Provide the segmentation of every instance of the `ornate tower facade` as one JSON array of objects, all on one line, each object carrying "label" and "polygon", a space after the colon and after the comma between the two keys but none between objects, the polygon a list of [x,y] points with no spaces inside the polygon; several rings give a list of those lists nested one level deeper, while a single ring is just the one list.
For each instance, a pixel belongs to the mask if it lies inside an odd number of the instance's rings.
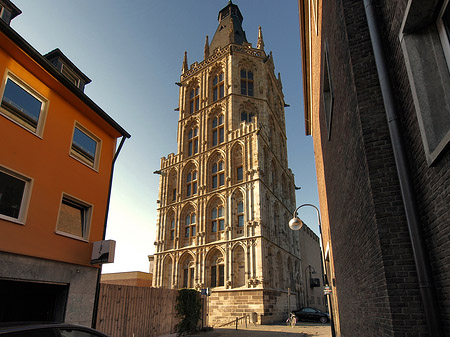
[{"label": "ornate tower facade", "polygon": [[299,233],[290,231],[287,224],[295,207],[294,176],[288,168],[283,94],[280,76],[275,77],[272,53],[266,54],[261,29],[259,29],[256,49],[248,42],[242,27],[243,17],[238,7],[230,1],[219,13],[219,25],[210,45],[206,36],[203,61],[188,65],[186,52],[183,61],[179,95],[178,152],[161,159],[157,232],[154,263],[154,286],[169,288],[211,288],[212,292],[209,298],[209,325],[223,323],[252,312],[257,312],[260,323],[279,321],[290,310],[297,306],[300,296],[298,292],[301,275]]}]

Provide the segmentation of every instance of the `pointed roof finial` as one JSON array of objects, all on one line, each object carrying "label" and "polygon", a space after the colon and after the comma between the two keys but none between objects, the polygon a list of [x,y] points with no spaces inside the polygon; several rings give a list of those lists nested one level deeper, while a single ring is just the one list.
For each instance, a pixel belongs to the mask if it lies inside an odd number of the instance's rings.
[{"label": "pointed roof finial", "polygon": [[189,68],[188,69],[187,55],[187,51],[185,51],[184,56],[182,68],[182,73],[183,73],[187,72]]},{"label": "pointed roof finial", "polygon": [[259,26],[258,34],[257,45],[257,49],[264,50],[264,44],[262,32],[261,26]]},{"label": "pointed roof finial", "polygon": [[206,35],[206,37],[204,49],[204,59],[207,59],[208,58],[210,54],[209,45],[208,39],[208,35]]}]

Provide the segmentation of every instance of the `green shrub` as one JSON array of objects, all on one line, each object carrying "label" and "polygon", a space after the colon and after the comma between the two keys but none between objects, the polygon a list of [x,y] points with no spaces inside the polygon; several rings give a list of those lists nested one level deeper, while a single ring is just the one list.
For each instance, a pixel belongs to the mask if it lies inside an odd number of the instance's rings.
[{"label": "green shrub", "polygon": [[201,302],[200,293],[193,289],[179,289],[175,308],[177,313],[177,317],[180,318],[180,322],[176,326],[176,331],[179,336],[184,333],[191,333],[196,331],[198,326],[198,322],[200,318],[201,312]]}]

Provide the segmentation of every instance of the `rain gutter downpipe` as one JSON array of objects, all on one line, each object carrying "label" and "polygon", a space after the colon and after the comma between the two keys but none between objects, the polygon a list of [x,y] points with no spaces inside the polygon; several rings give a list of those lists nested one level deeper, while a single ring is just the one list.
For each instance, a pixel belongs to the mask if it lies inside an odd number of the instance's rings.
[{"label": "rain gutter downpipe", "polygon": [[[126,139],[131,137],[128,135],[122,135],[121,141],[115,153],[112,161],[108,193],[107,202],[104,220],[104,224],[102,240],[105,240],[106,234],[107,223],[109,211],[110,203],[112,189],[114,166],[115,168],[115,163],[120,152]],[[95,329],[96,325],[98,310],[99,299],[100,287],[100,282],[102,270],[102,265],[100,264],[97,275],[97,279],[95,295],[94,302],[92,317],[91,328]]]},{"label": "rain gutter downpipe", "polygon": [[419,284],[420,292],[424,307],[424,311],[430,337],[443,337],[439,316],[438,305],[432,278],[429,260],[425,248],[425,241],[423,237],[419,214],[412,183],[404,143],[400,132],[400,128],[397,111],[395,105],[394,93],[390,79],[387,64],[384,53],[382,40],[379,26],[377,20],[373,0],[364,0],[364,4],[370,36],[384,105],[386,112],[391,140],[400,186],[413,252]]}]

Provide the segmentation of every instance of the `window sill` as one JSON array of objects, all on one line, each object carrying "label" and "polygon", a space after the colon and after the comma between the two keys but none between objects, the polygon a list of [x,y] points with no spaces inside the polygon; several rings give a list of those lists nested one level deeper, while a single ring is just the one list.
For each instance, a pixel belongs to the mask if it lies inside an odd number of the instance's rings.
[{"label": "window sill", "polygon": [[68,233],[56,230],[55,233],[55,234],[69,238],[84,242],[89,243],[89,240],[82,237],[81,237]]},{"label": "window sill", "polygon": [[25,222],[18,219],[1,214],[0,215],[0,220],[2,220],[14,223],[14,224],[23,225],[24,227],[25,223]]}]

